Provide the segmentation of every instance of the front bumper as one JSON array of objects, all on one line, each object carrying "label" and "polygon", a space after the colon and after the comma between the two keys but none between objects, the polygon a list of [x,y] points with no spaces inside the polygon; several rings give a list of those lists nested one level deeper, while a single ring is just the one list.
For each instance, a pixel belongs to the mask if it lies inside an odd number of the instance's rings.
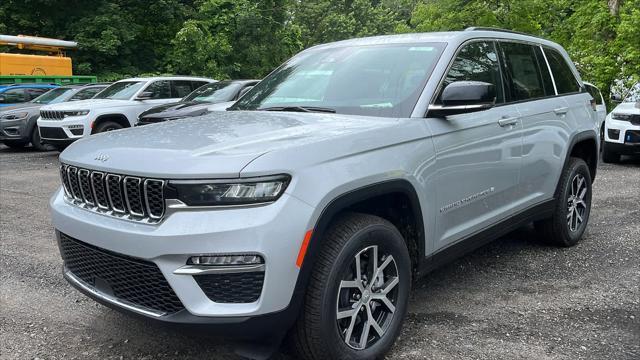
[{"label": "front bumper", "polygon": [[610,150],[620,154],[630,155],[635,154],[640,154],[640,126],[627,121],[623,121],[610,119],[607,119],[605,126],[605,146]]},{"label": "front bumper", "polygon": [[25,141],[30,141],[31,137],[30,127],[28,121],[24,119],[18,120],[0,120],[0,141],[6,140]]},{"label": "front bumper", "polygon": [[72,117],[62,120],[48,120],[40,118],[37,122],[39,129],[41,138],[44,143],[55,144],[69,144],[85,136],[90,135],[91,130],[87,119],[83,117]]},{"label": "front bumper", "polygon": [[[57,191],[50,202],[54,227],[60,232],[92,246],[111,252],[148,261],[156,265],[184,307],[183,311],[167,315],[149,314],[129,306],[108,294],[79,281],[72,274],[65,271],[65,276],[75,287],[100,302],[119,309],[158,320],[175,323],[191,323],[234,324],[240,327],[274,317],[280,319],[289,310],[296,311],[290,306],[299,271],[296,265],[296,259],[313,211],[312,207],[286,194],[273,204],[256,207],[229,209],[202,209],[180,210],[167,215],[161,223],[151,225],[122,220],[76,207],[65,200],[62,191]],[[220,303],[210,300],[191,274],[175,274],[179,268],[184,267],[191,256],[206,254],[231,254],[235,253],[258,253],[265,259],[265,270],[262,291],[258,300],[250,303]]]}]

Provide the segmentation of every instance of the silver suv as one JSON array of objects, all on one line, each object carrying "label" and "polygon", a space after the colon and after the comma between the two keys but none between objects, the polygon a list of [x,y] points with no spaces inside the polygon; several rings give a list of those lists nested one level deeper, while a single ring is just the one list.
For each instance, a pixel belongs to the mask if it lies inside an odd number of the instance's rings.
[{"label": "silver suv", "polygon": [[572,246],[581,238],[589,219],[592,185],[597,166],[599,137],[592,101],[567,53],[558,44],[535,37],[504,31],[474,28],[459,32],[396,35],[349,40],[308,48],[276,69],[226,112],[106,133],[77,141],[60,155],[63,187],[51,198],[52,216],[64,264],[64,277],[83,293],[111,307],[166,322],[210,325],[210,331],[278,342],[288,333],[298,357],[312,359],[372,359],[387,352],[400,332],[405,315],[412,282],[439,265],[531,221],[540,229],[540,239],[559,246]]}]

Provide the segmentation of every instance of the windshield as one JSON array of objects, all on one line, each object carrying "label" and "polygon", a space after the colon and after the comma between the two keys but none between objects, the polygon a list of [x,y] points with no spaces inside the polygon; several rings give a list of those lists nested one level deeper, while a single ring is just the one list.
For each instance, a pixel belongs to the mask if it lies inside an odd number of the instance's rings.
[{"label": "windshield", "polygon": [[66,95],[62,95],[72,90],[71,88],[57,88],[49,91],[43,94],[32,100],[33,103],[42,104],[51,104],[65,101],[67,97]]},{"label": "windshield", "polygon": [[358,46],[319,49],[304,52],[288,61],[253,88],[228,110],[257,110],[285,108],[314,108],[322,111],[346,114],[392,117],[409,117],[414,106],[439,57],[444,44],[440,43],[423,43],[419,44],[402,44]]},{"label": "windshield", "polygon": [[124,100],[128,100],[147,82],[139,81],[124,81],[120,82],[117,82],[111,85],[96,95],[93,99],[107,99]]},{"label": "windshield", "polygon": [[233,100],[234,96],[242,85],[238,83],[234,83],[227,81],[223,81],[205,85],[197,89],[185,97],[182,101],[207,102],[221,102]]},{"label": "windshield", "polygon": [[640,83],[638,83],[631,89],[623,101],[624,102],[640,102]]}]

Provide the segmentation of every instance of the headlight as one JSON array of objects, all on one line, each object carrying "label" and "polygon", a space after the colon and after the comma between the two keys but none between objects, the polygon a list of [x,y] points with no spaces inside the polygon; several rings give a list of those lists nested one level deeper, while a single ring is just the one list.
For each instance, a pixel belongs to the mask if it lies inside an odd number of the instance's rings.
[{"label": "headlight", "polygon": [[630,121],[632,117],[633,116],[629,114],[613,113],[611,118],[617,120]]},{"label": "headlight", "polygon": [[19,120],[28,118],[29,112],[24,111],[22,112],[17,112],[7,113],[0,116],[0,119],[7,120]]},{"label": "headlight", "polygon": [[76,111],[65,111],[64,113],[65,117],[70,116],[83,116],[88,114],[89,112],[89,110],[78,110]]},{"label": "headlight", "polygon": [[278,199],[282,194],[288,185],[290,178],[287,174],[266,177],[241,179],[233,180],[197,180],[171,181],[167,190],[169,192],[175,191],[175,194],[168,194],[167,198],[173,197],[181,201],[190,206],[219,206],[240,205],[272,202]]}]

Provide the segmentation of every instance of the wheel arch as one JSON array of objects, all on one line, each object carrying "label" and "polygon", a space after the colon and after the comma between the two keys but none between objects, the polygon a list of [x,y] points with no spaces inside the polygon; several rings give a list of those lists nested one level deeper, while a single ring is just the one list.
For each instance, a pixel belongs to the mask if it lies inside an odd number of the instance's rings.
[{"label": "wheel arch", "polygon": [[396,179],[367,185],[341,194],[333,198],[322,210],[314,225],[313,230],[296,283],[291,305],[295,308],[301,304],[314,266],[322,245],[322,238],[334,220],[343,213],[352,211],[367,213],[383,217],[398,226],[394,221],[387,216],[382,216],[374,211],[359,211],[361,206],[377,201],[389,201],[389,199],[398,200],[400,204],[405,204],[408,208],[403,210],[409,210],[415,226],[415,235],[410,239],[406,239],[406,232],[398,228],[407,242],[412,259],[412,265],[414,273],[418,271],[425,260],[425,239],[424,222],[418,194],[414,187],[408,180]]},{"label": "wheel arch", "polygon": [[564,161],[563,168],[567,166],[570,157],[575,157],[583,159],[588,165],[592,181],[595,181],[599,157],[597,136],[595,131],[588,130],[576,134],[572,139],[568,148],[567,154]]},{"label": "wheel arch", "polygon": [[121,125],[125,128],[131,127],[131,123],[125,115],[121,113],[112,113],[108,114],[103,114],[98,116],[91,124],[91,133],[94,134],[97,127],[100,124],[107,121],[113,121]]}]

